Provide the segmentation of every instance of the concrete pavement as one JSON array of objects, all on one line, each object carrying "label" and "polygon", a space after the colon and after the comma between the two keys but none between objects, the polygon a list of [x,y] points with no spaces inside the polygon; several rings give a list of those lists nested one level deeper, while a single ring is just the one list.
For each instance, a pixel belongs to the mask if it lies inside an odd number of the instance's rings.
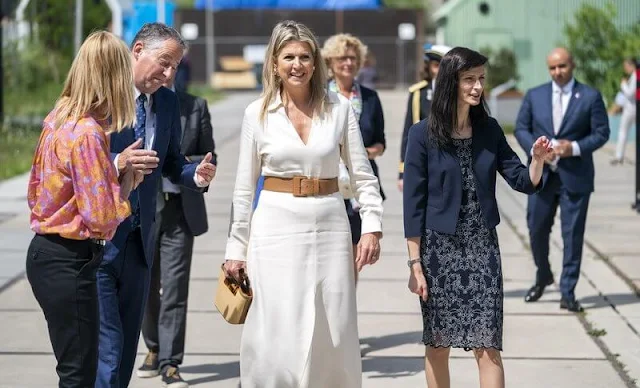
[{"label": "concrete pavement", "polygon": [[[508,387],[594,387],[611,388],[632,386],[632,379],[640,379],[640,300],[629,286],[640,281],[638,261],[640,217],[629,209],[634,187],[632,166],[610,167],[611,145],[596,154],[597,189],[592,198],[582,276],[576,293],[588,310],[584,315],[569,314],[559,308],[559,293],[555,284],[536,304],[525,304],[522,299],[533,279],[534,267],[527,248],[525,214],[526,196],[511,191],[503,181],[499,179],[498,198],[503,221],[498,228],[503,263],[505,298],[504,356]],[[379,263],[364,270],[358,288],[359,325],[363,355],[364,387],[424,387],[420,311],[417,299],[405,289],[408,274],[402,228],[401,196],[395,187],[398,154],[406,97],[405,92],[383,91],[381,95],[387,124],[388,151],[380,159],[382,183],[388,196],[385,207],[383,254]],[[256,94],[237,94],[211,107],[220,163],[217,177],[207,197],[210,232],[196,240],[190,291],[186,356],[181,371],[192,386],[237,388],[239,380],[238,350],[242,327],[229,325],[222,320],[213,305],[213,295],[224,250],[237,157],[237,136],[244,108]],[[6,284],[0,293],[0,387],[50,387],[56,385],[55,364],[47,336],[45,321],[23,276],[25,251],[31,237],[25,200],[26,178],[20,177],[0,185],[0,284]],[[477,371],[472,354],[454,349],[451,362],[452,387],[478,387]],[[554,271],[559,280],[561,256],[559,231],[555,230],[552,250]],[[160,379],[140,379],[134,376],[130,387],[161,387]],[[141,343],[138,365],[146,352]]]}]

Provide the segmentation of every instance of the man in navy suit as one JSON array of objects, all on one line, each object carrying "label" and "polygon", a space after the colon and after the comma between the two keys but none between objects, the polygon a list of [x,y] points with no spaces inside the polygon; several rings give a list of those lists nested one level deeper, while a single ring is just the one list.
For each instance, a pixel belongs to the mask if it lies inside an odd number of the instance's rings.
[{"label": "man in navy suit", "polygon": [[561,207],[561,227],[563,242],[563,268],[560,282],[561,298],[560,307],[575,312],[583,311],[580,303],[576,300],[574,292],[579,276],[587,212],[590,195],[594,190],[594,172],[593,153],[607,142],[610,132],[607,115],[601,94],[596,90],[578,82],[573,76],[574,64],[570,52],[563,48],[556,48],[546,58],[552,81],[527,91],[517,119],[515,136],[522,147],[529,155],[535,140],[542,134],[552,139],[555,152],[546,160],[544,186],[541,191],[529,197],[527,215],[531,247],[537,270],[535,283],[524,297],[526,302],[536,302],[542,295],[546,286],[554,282],[549,262],[549,239],[557,208]]},{"label": "man in navy suit", "polygon": [[194,190],[204,190],[215,176],[215,167],[211,162],[212,156],[209,152],[200,163],[188,163],[184,156],[180,154],[180,112],[176,95],[161,85],[171,78],[181,60],[186,45],[176,30],[159,23],[151,23],[143,26],[133,40],[131,49],[136,97],[137,124],[133,127],[111,135],[110,144],[114,164],[120,173],[126,169],[135,169],[142,182],[129,198],[133,214],[119,226],[112,240],[106,243],[103,260],[97,273],[100,315],[99,360],[96,387],[128,387],[135,359],[145,302],[147,297],[155,246],[155,235],[154,230],[158,181],[163,175],[173,182]]}]

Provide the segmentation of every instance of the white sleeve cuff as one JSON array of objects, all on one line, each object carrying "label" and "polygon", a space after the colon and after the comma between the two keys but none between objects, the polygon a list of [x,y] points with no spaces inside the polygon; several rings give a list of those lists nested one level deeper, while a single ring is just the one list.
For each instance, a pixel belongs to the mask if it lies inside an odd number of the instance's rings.
[{"label": "white sleeve cuff", "polygon": [[379,215],[375,214],[369,214],[362,217],[361,235],[368,233],[382,232],[382,226]]},{"label": "white sleeve cuff", "polygon": [[247,251],[247,246],[243,244],[239,244],[234,238],[228,238],[225,251],[225,260],[242,261],[247,261],[246,255]]},{"label": "white sleeve cuff", "polygon": [[572,155],[575,156],[579,156],[581,155],[581,151],[579,146],[577,142],[576,141],[572,141]]},{"label": "white sleeve cuff", "polygon": [[197,187],[202,188],[209,186],[209,184],[201,184],[197,178],[197,174],[194,173],[194,177],[193,178],[194,182]]},{"label": "white sleeve cuff", "polygon": [[117,175],[119,176],[120,170],[119,172],[118,165],[118,159],[120,154],[118,152],[115,157],[113,162],[116,170]]}]

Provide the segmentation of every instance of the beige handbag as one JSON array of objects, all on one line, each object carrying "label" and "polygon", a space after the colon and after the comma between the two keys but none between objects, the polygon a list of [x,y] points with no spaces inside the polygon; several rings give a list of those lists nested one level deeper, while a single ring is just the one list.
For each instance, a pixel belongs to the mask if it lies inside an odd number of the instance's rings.
[{"label": "beige handbag", "polygon": [[242,284],[238,284],[236,280],[232,278],[227,278],[222,266],[221,268],[217,289],[215,297],[215,305],[217,309],[228,323],[233,324],[243,324],[245,320],[253,298],[252,290],[251,290],[248,277],[244,273]]}]

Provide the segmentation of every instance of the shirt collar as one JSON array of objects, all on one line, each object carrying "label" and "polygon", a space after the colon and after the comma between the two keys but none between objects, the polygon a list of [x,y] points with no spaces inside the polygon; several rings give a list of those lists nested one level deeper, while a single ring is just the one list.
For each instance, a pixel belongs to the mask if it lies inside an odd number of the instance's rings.
[{"label": "shirt collar", "polygon": [[274,111],[283,106],[283,104],[282,99],[280,93],[280,89],[276,94],[274,100],[270,103],[268,107],[268,111]]},{"label": "shirt collar", "polygon": [[572,77],[570,81],[563,87],[561,87],[554,82],[556,81],[552,81],[552,89],[553,93],[556,93],[561,91],[563,94],[571,93],[573,89],[575,82],[575,78]]},{"label": "shirt collar", "polygon": [[[147,106],[151,106],[151,101],[152,95],[150,94],[146,94],[145,92],[145,94],[147,98]],[[137,100],[138,98],[142,93],[136,88],[134,88],[135,90],[135,99]]]}]

